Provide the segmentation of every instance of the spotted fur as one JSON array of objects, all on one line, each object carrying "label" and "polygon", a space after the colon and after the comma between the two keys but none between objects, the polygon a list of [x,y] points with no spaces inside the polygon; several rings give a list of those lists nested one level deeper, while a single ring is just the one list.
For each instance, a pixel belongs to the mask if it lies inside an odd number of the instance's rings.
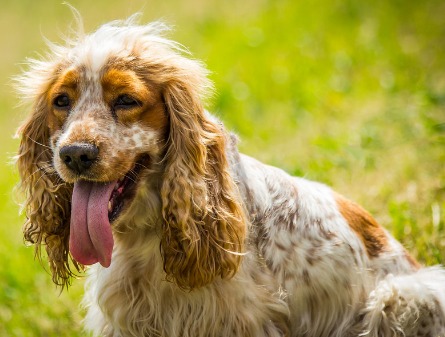
[{"label": "spotted fur", "polygon": [[[43,244],[46,248],[54,282],[67,286],[72,274],[71,265],[80,270],[84,267],[74,260],[69,262],[68,242],[73,184],[80,179],[101,182],[113,181],[129,174],[137,183],[134,195],[111,225],[115,242],[111,264],[107,269],[95,263],[88,271],[84,302],[87,312],[84,326],[96,336],[243,337],[445,336],[445,271],[439,267],[422,268],[365,210],[321,184],[290,176],[285,172],[238,153],[235,136],[228,134],[221,122],[204,110],[202,101],[211,85],[201,64],[184,57],[181,46],[162,37],[163,24],[137,25],[134,17],[126,21],[106,24],[90,35],[81,34],[64,46],[52,46],[52,56],[44,61],[31,61],[30,70],[19,79],[20,92],[33,103],[32,112],[19,131],[22,138],[18,156],[21,185],[27,197],[24,206],[27,217],[24,229],[26,240],[35,243],[38,254]],[[94,144],[99,150],[98,160],[85,172],[74,174],[59,155],[62,148],[80,142]],[[131,95],[137,103],[123,108],[117,102],[122,95]],[[69,106],[64,110],[57,105],[61,94],[69,96]],[[145,158],[137,176],[131,173],[141,157]]]}]

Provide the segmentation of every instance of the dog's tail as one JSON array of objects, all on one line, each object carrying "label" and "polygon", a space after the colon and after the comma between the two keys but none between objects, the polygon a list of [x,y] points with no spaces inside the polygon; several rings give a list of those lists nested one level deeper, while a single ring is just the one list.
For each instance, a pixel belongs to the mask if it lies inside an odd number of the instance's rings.
[{"label": "dog's tail", "polygon": [[390,275],[378,283],[376,288],[370,294],[363,314],[362,327],[364,327],[360,336],[375,337],[409,337],[422,336],[445,337],[445,270],[441,267],[437,266],[421,269],[414,274],[395,276]]}]

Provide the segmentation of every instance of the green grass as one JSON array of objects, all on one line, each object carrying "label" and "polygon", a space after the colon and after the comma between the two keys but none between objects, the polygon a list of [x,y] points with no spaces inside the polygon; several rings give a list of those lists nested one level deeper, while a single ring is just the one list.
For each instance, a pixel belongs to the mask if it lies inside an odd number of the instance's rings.
[{"label": "green grass", "polygon": [[[325,182],[371,211],[423,264],[443,263],[445,250],[445,19],[445,2],[437,0],[414,1],[388,0],[363,1],[333,0],[294,1],[290,0],[231,1],[203,0],[150,2],[146,1],[106,1],[72,0],[72,4],[83,14],[87,31],[104,22],[125,17],[142,10],[144,22],[160,18],[175,25],[172,37],[187,46],[197,58],[204,60],[211,71],[217,91],[208,108],[217,113],[228,127],[240,134],[242,151],[294,174]],[[72,20],[69,8],[49,0],[5,0],[0,13],[0,81],[3,85],[0,94],[0,141],[2,160],[0,169],[0,336],[81,336],[81,311],[79,307],[83,284],[82,278],[74,281],[74,286],[61,294],[51,283],[49,275],[33,255],[33,249],[24,245],[21,233],[22,219],[12,191],[18,177],[9,159],[16,151],[19,142],[11,138],[27,111],[16,107],[16,98],[10,87],[10,77],[20,72],[20,62],[46,52],[42,35],[57,42]]]}]

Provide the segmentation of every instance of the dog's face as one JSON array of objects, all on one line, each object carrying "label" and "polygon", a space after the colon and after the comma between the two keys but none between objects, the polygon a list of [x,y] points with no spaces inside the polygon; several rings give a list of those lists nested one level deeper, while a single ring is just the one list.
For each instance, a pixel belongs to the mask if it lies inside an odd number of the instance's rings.
[{"label": "dog's face", "polygon": [[[27,217],[24,229],[25,239],[38,245],[45,244],[55,282],[66,286],[71,276],[69,257],[73,257],[74,267],[99,262],[107,268],[111,262],[116,227],[130,219],[133,209],[144,210],[149,193],[137,193],[148,188],[157,196],[156,224],[149,223],[144,219],[138,228],[150,232],[156,225],[160,236],[161,252],[167,277],[182,287],[193,288],[209,283],[217,276],[226,277],[233,275],[240,262],[240,255],[231,252],[241,252],[245,233],[245,219],[235,185],[229,173],[225,150],[225,132],[204,111],[201,99],[211,86],[206,71],[199,62],[184,57],[181,46],[160,36],[165,27],[161,24],[138,26],[131,20],[106,24],[90,35],[80,35],[65,46],[52,46],[49,60],[31,62],[29,71],[19,78],[19,89],[33,104],[32,113],[19,130],[22,138],[17,161],[23,189],[27,196],[25,206]],[[148,180],[156,182],[156,186],[148,186]]]},{"label": "dog's face", "polygon": [[90,264],[98,262],[105,266],[110,265],[113,246],[113,238],[110,224],[117,220],[131,204],[136,193],[141,172],[148,169],[153,161],[157,161],[164,144],[168,119],[159,88],[141,73],[137,73],[134,69],[138,69],[137,61],[128,62],[124,59],[108,59],[105,64],[93,66],[87,63],[70,65],[57,74],[55,82],[48,88],[46,101],[50,134],[50,144],[53,154],[53,165],[58,174],[65,182],[74,184],[72,203],[70,241],[70,252],[77,261],[83,264]]},{"label": "dog's face", "polygon": [[144,161],[151,156],[157,156],[163,144],[167,126],[167,116],[160,95],[159,89],[144,80],[143,76],[136,73],[131,67],[120,64],[119,68],[112,63],[96,72],[83,65],[62,70],[47,92],[48,124],[50,131],[50,142],[53,153],[54,167],[65,182],[74,183],[80,180],[86,180],[98,182],[108,182],[123,179],[127,174],[130,179],[133,174],[144,167]]}]

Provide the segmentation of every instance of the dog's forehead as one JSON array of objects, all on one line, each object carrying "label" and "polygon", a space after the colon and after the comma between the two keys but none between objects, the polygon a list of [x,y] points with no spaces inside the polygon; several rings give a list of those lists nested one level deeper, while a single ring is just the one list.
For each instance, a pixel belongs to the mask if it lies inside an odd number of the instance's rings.
[{"label": "dog's forehead", "polygon": [[129,56],[131,52],[122,42],[106,40],[101,41],[90,36],[72,48],[70,52],[70,58],[73,62],[73,66],[83,70],[85,74],[90,76],[92,79],[100,74],[113,62],[118,59],[122,59],[123,60]]},{"label": "dog's forehead", "polygon": [[85,62],[76,62],[61,70],[57,79],[50,90],[50,94],[54,95],[54,92],[61,92],[70,89],[78,93],[80,99],[90,99],[102,97],[104,91],[117,92],[127,89],[133,92],[142,92],[146,90],[143,80],[138,76],[136,72],[129,68],[124,66],[126,62],[114,59],[109,59],[97,70],[91,63]]},{"label": "dog's forehead", "polygon": [[155,35],[150,34],[150,31],[145,31],[144,27],[114,27],[105,25],[101,27],[96,31],[91,34],[79,38],[72,46],[68,53],[68,58],[73,61],[74,66],[80,67],[81,66],[90,71],[93,76],[99,74],[112,63],[118,61],[124,63],[137,57],[146,56],[147,53],[151,55],[166,50],[167,41]]}]

